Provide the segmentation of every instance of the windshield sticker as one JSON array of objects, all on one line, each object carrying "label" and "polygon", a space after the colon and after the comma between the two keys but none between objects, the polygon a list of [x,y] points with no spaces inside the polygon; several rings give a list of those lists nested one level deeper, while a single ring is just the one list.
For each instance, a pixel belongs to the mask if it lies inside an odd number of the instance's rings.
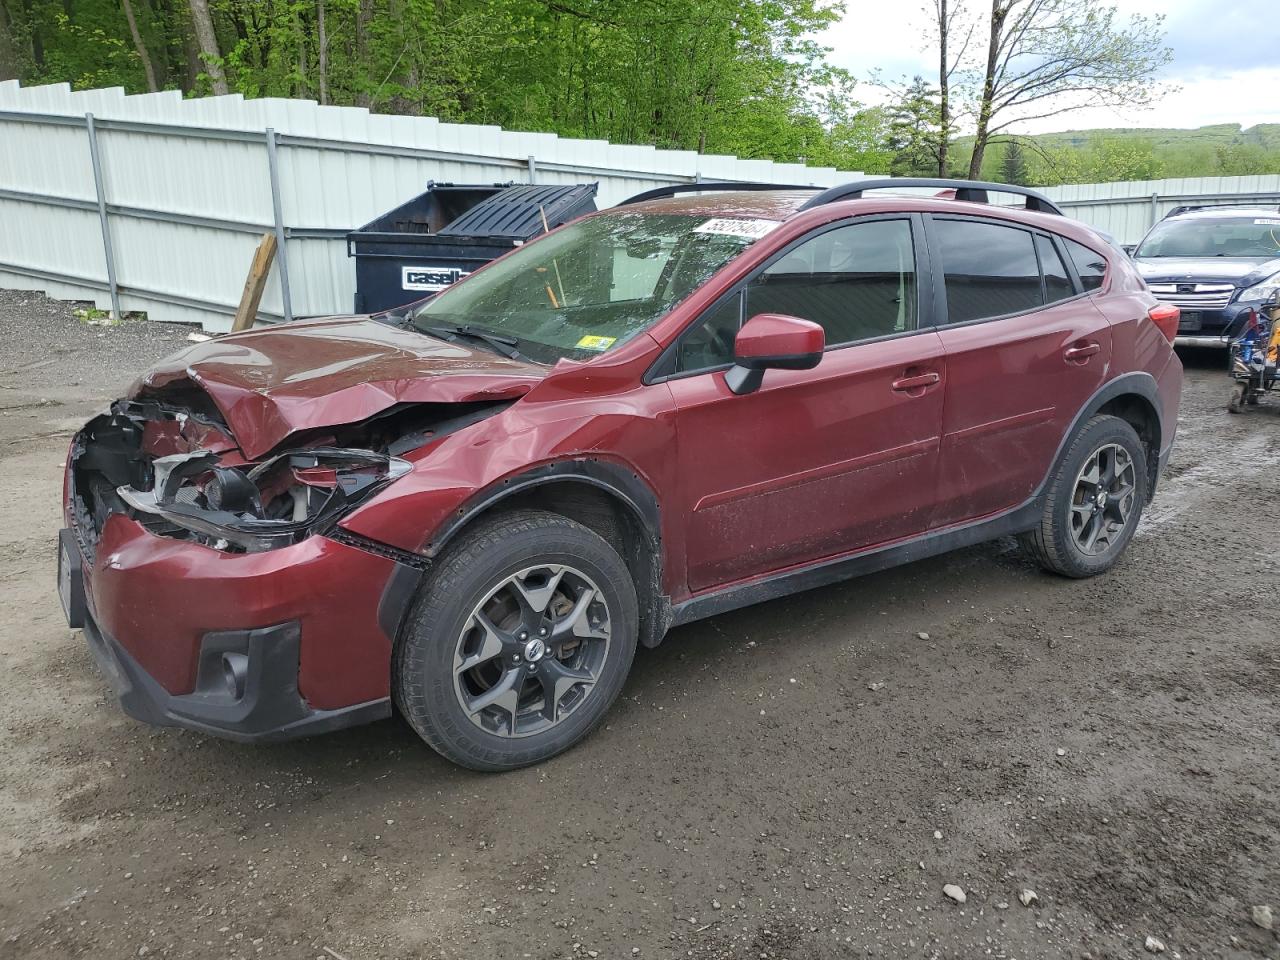
[{"label": "windshield sticker", "polygon": [[1274,218],[1259,218],[1252,221],[1256,225],[1270,225],[1275,226],[1280,225],[1280,219]]},{"label": "windshield sticker", "polygon": [[705,233],[727,235],[742,237],[754,240],[762,237],[780,225],[778,221],[755,219],[712,218],[695,228],[694,233]]},{"label": "windshield sticker", "polygon": [[617,337],[612,337],[592,335],[587,335],[580,338],[576,344],[576,348],[600,351],[606,350],[616,342]]}]

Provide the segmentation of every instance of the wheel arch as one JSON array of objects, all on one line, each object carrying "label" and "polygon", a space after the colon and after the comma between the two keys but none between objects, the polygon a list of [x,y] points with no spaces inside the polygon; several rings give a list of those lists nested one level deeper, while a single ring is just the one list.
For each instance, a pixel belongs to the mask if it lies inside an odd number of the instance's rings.
[{"label": "wheel arch", "polygon": [[1100,415],[1113,415],[1129,423],[1135,430],[1147,449],[1147,480],[1148,500],[1154,495],[1160,467],[1160,457],[1166,432],[1162,417],[1156,380],[1150,373],[1135,372],[1120,376],[1106,383],[1095,392],[1077,414],[1063,438],[1042,486],[1046,485],[1076,434],[1090,418]]},{"label": "wheel arch", "polygon": [[660,513],[656,494],[638,473],[621,464],[595,457],[548,463],[501,480],[473,494],[434,533],[421,552],[427,559],[426,569],[400,568],[394,573],[384,593],[379,619],[395,643],[401,626],[421,582],[430,574],[430,566],[457,538],[479,520],[505,512],[530,508],[549,511],[576,521],[601,536],[618,552],[631,572],[636,591],[640,617],[640,643],[649,648],[659,644],[670,622],[670,600],[662,591],[663,560]]}]

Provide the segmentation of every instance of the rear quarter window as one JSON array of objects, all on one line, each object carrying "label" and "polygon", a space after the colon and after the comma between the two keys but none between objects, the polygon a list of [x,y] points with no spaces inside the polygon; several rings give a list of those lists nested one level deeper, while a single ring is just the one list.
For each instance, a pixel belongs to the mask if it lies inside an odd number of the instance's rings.
[{"label": "rear quarter window", "polygon": [[1105,278],[1107,266],[1106,258],[1090,248],[1071,240],[1063,238],[1063,242],[1081,280],[1084,290],[1091,292],[1101,288]]},{"label": "rear quarter window", "polygon": [[1052,241],[1044,235],[1037,235],[1035,240],[1045,284],[1046,299],[1047,303],[1053,303],[1073,297],[1076,293],[1073,283],[1063,262]]}]

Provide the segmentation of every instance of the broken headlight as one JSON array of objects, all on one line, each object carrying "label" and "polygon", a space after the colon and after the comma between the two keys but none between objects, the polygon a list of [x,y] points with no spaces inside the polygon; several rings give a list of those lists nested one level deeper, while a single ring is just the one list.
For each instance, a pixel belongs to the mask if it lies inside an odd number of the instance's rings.
[{"label": "broken headlight", "polygon": [[217,455],[204,451],[174,454],[153,460],[154,484],[149,492],[122,485],[116,493],[132,511],[188,532],[215,548],[258,552],[292,544],[315,532],[322,532],[381,487],[409,471],[411,465],[403,459],[366,450],[316,447],[283,453],[252,466],[223,466]]}]

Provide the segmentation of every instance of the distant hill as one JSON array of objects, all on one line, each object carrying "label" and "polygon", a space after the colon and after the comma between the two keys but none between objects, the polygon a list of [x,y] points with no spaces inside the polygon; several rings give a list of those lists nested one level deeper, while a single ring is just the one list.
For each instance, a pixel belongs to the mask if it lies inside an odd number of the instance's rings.
[{"label": "distant hill", "polygon": [[1085,147],[1099,140],[1118,139],[1150,142],[1155,148],[1193,145],[1228,146],[1239,144],[1256,145],[1269,150],[1280,150],[1280,122],[1244,128],[1239,124],[1219,124],[1190,129],[1168,128],[1103,128],[1043,134],[1031,138],[1043,144],[1057,146]]},{"label": "distant hill", "polygon": [[[1166,128],[1102,128],[1020,136],[1022,160],[1011,167],[1005,160],[1008,147],[1000,143],[990,146],[984,159],[983,176],[995,180],[1017,179],[1021,182],[1050,185],[1060,183],[1280,173],[1280,123],[1267,123],[1245,128],[1238,124],[1215,124],[1192,129]],[[966,171],[973,138],[962,138],[956,142],[955,159]],[[1010,169],[1015,170],[1015,177],[1006,176]]]}]

